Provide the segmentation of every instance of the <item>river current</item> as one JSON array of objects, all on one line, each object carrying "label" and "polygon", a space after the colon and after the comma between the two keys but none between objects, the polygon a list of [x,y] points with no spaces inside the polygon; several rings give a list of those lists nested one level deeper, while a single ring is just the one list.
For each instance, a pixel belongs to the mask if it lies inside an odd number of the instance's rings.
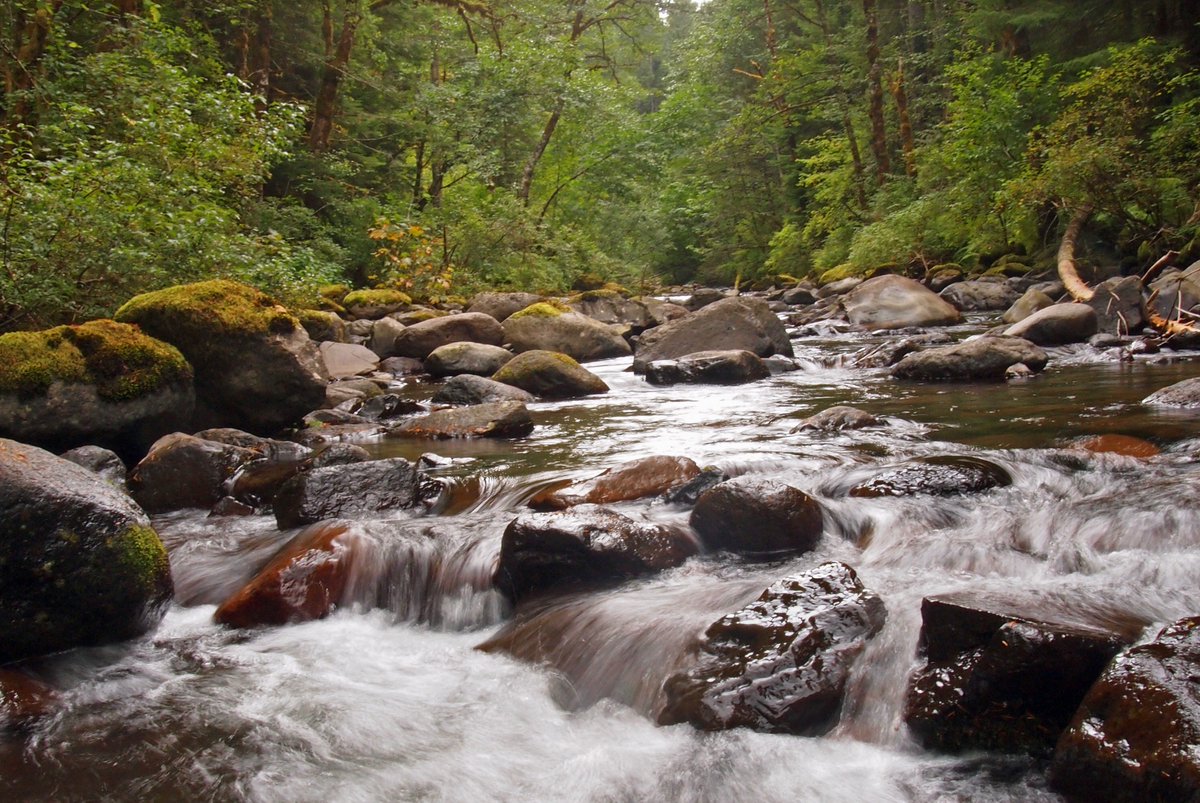
[{"label": "river current", "polygon": [[[380,457],[439,455],[432,473],[448,485],[440,510],[353,522],[371,548],[349,583],[349,603],[323,621],[237,632],[212,623],[214,608],[295,533],[276,531],[273,517],[211,518],[196,510],[155,518],[171,556],[177,598],[157,631],[134,642],[42,659],[32,673],[62,692],[62,706],[28,735],[0,737],[0,798],[5,800],[504,801],[854,801],[1056,800],[1030,761],[989,755],[943,756],[916,747],[901,720],[907,678],[915,666],[922,597],[959,589],[1013,592],[1165,623],[1200,610],[1200,415],[1142,406],[1150,392],[1200,373],[1200,362],[1168,351],[1127,362],[1087,346],[1051,349],[1051,365],[1041,376],[1005,384],[896,383],[882,369],[853,369],[849,355],[881,339],[830,327],[794,340],[800,369],[749,385],[653,387],[627,370],[629,359],[589,364],[613,389],[606,396],[532,405],[534,435],[520,441],[379,441],[363,444]],[[504,529],[535,493],[563,479],[582,479],[634,458],[678,454],[733,475],[756,474],[788,483],[819,499],[826,530],[816,551],[783,562],[750,563],[704,554],[669,572],[603,592],[556,597],[511,622],[511,611],[488,584]],[[663,680],[685,662],[688,645],[711,621],[748,603],[775,580],[832,559],[848,562],[887,605],[888,621],[857,662],[837,728],[820,739],[654,725]],[[981,456],[1010,472],[1012,485],[958,497],[849,498],[846,489],[888,467],[929,456]],[[793,430],[797,420],[833,404],[851,404],[885,419],[886,427],[836,433]],[[1162,451],[1147,459],[1079,450],[1078,438],[1116,433],[1150,441]],[[687,510],[647,499],[615,506],[628,516],[655,522],[685,522]],[[520,655],[475,649],[499,635]],[[414,383],[398,392],[426,400],[434,386]],[[987,327],[978,320],[954,331],[960,337]]]}]

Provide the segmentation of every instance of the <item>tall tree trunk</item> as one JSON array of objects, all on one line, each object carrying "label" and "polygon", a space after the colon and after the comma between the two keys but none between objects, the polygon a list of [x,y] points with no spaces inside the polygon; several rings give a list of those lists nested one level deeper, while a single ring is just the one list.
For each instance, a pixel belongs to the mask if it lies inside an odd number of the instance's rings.
[{"label": "tall tree trunk", "polygon": [[869,93],[869,113],[872,134],[871,142],[876,164],[876,181],[882,184],[890,170],[885,124],[882,79],[882,66],[880,62],[878,23],[876,0],[863,0],[864,15],[866,20],[866,34]]},{"label": "tall tree trunk", "polygon": [[21,125],[32,123],[35,106],[30,96],[36,85],[40,64],[48,45],[55,17],[63,4],[63,0],[53,0],[36,9],[31,15],[18,11],[14,13],[14,42],[11,50],[6,49],[0,59],[2,66],[4,82],[3,108],[0,112],[0,124],[12,130]]},{"label": "tall tree trunk", "polygon": [[917,173],[914,136],[910,118],[904,71],[904,61],[900,58],[896,72],[891,83],[891,89],[897,108],[899,123],[899,131],[904,161],[907,175],[915,178]]},{"label": "tall tree trunk", "polygon": [[341,82],[349,63],[358,27],[362,19],[360,4],[357,0],[344,0],[344,10],[340,28],[335,39],[332,11],[329,0],[323,3],[323,22],[322,26],[325,42],[325,59],[317,95],[314,101],[312,119],[309,135],[309,147],[313,152],[320,153],[328,150],[331,138]]}]

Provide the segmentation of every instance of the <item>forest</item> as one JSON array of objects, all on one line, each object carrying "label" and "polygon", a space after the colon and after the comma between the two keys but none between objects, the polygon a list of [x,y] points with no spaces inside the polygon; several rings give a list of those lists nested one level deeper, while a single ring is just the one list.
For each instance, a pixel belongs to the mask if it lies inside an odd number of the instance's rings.
[{"label": "forest", "polygon": [[0,332],[103,317],[135,293],[202,278],[237,278],[296,305],[316,305],[321,286],[391,287],[428,300],[447,300],[490,287],[551,292],[614,281],[639,292],[677,283],[764,284],[895,271],[921,278],[949,264],[968,272],[1051,266],[1053,248],[1071,216],[1087,211],[1092,256],[1138,272],[1172,249],[1186,262],[1200,257],[1200,7],[1185,0],[592,0],[163,0],[10,0],[0,7]]}]

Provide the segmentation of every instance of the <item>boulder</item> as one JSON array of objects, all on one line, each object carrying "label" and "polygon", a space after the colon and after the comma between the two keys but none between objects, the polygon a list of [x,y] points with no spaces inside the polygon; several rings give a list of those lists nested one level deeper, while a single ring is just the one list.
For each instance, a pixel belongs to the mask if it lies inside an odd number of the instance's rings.
[{"label": "boulder", "polygon": [[0,438],[0,664],[78,647],[116,642],[143,634],[158,624],[174,591],[166,552],[143,512],[125,495],[87,469],[32,446]]},{"label": "boulder", "polygon": [[425,361],[426,368],[432,376],[442,377],[470,374],[485,377],[491,376],[513,358],[513,353],[502,347],[493,345],[467,342],[458,342],[439,347],[429,354]]},{"label": "boulder", "polygon": [[681,304],[687,309],[692,312],[698,311],[703,308],[715,303],[731,297],[731,292],[722,289],[712,288],[698,288]]},{"label": "boulder", "polygon": [[162,513],[185,508],[209,509],[224,496],[224,485],[241,466],[262,456],[260,452],[249,448],[220,443],[180,433],[175,433],[163,437],[153,445],[147,456],[133,468],[128,480],[130,494],[149,513]]},{"label": "boulder", "polygon": [[364,421],[377,422],[389,421],[399,418],[427,412],[427,407],[417,402],[392,393],[386,393],[363,401],[355,410],[355,415]]},{"label": "boulder", "polygon": [[959,592],[924,599],[919,650],[927,663],[911,678],[904,717],[914,735],[924,746],[952,752],[979,750],[1047,756],[1083,698],[1111,658],[1135,637],[1142,624],[1107,612],[1093,600],[1045,601],[995,593]]},{"label": "boulder", "polygon": [[134,297],[116,312],[117,320],[138,325],[148,334],[176,346],[194,369],[197,399],[196,428],[208,426],[232,426],[267,435],[298,421],[304,414],[323,405],[328,378],[318,350],[294,317],[261,292],[231,281],[215,280],[174,287]]},{"label": "boulder", "polygon": [[390,357],[382,360],[380,364],[380,371],[390,374],[394,377],[407,377],[425,373],[425,367],[423,361],[406,357]]},{"label": "boulder", "polygon": [[599,377],[586,370],[570,357],[564,354],[549,351],[535,350],[519,354],[491,377],[495,381],[519,388],[542,398],[553,399],[573,398],[608,392],[609,388]]},{"label": "boulder", "polygon": [[90,444],[106,446],[133,460],[139,458],[157,437],[189,425],[195,402],[191,367],[176,348],[142,333],[137,327],[99,319],[79,326],[62,326],[39,332],[16,332],[0,335],[0,435],[57,451]]},{"label": "boulder", "polygon": [[831,431],[853,430],[867,428],[885,426],[885,422],[866,412],[850,406],[836,405],[825,409],[818,413],[803,419],[792,429],[791,434],[806,430]]},{"label": "boulder", "polygon": [[1011,475],[1001,466],[985,459],[968,456],[935,456],[920,459],[882,471],[867,481],[856,484],[849,491],[849,496],[871,498],[895,496],[915,496],[919,495],[950,496],[978,493],[998,487],[1012,485]]},{"label": "boulder", "polygon": [[319,344],[319,349],[327,374],[334,379],[340,379],[373,373],[378,367],[380,360],[379,356],[369,348],[356,344],[327,341]]},{"label": "boulder", "polygon": [[308,527],[296,535],[249,582],[221,604],[213,616],[217,623],[237,628],[287,624],[323,618],[333,612],[341,600],[361,544],[361,534],[343,522],[325,522]]},{"label": "boulder", "polygon": [[1143,404],[1167,407],[1191,409],[1200,408],[1200,377],[1180,381],[1179,382],[1155,392],[1143,400]]},{"label": "boulder", "polygon": [[374,320],[407,309],[411,304],[411,298],[406,294],[398,290],[383,288],[354,290],[346,295],[341,303],[352,317],[358,319]]},{"label": "boulder", "polygon": [[349,342],[349,333],[346,324],[336,312],[307,309],[295,311],[297,317],[312,341],[319,343],[329,341],[343,343]]},{"label": "boulder", "polygon": [[939,297],[961,311],[990,311],[1007,309],[1016,302],[1020,294],[1007,282],[982,280],[969,280],[952,284],[946,287],[939,293]]},{"label": "boulder", "polygon": [[1184,317],[1181,312],[1191,311],[1200,305],[1200,283],[1196,282],[1200,278],[1195,270],[1186,274],[1177,270],[1166,270],[1149,286],[1150,298],[1149,309],[1166,320],[1177,320]]},{"label": "boulder", "polygon": [[586,291],[570,298],[567,302],[569,307],[577,312],[603,324],[613,325],[624,328],[635,334],[657,325],[659,322],[652,316],[643,301],[627,298],[615,290],[598,290]]},{"label": "boulder", "polygon": [[26,674],[13,670],[0,669],[0,739],[8,731],[21,731],[30,729],[40,720],[50,715],[60,705],[60,698],[57,692],[47,685]]},{"label": "boulder", "polygon": [[561,306],[543,302],[531,306],[507,318],[503,325],[504,338],[516,352],[551,351],[566,354],[581,362],[598,360],[629,355],[632,350],[618,327],[605,324]]},{"label": "boulder", "polygon": [[806,573],[789,576],[772,585],[750,605],[711,624],[698,644],[696,665],[669,678],[664,685],[666,702],[657,720],[665,725],[687,722],[706,731],[742,727],[768,732],[818,736],[835,725],[852,665],[867,643],[882,627],[887,614],[881,598],[864,587],[853,570],[844,563],[827,562]]},{"label": "boulder", "polygon": [[284,484],[274,499],[275,517],[280,530],[338,517],[351,517],[407,509],[421,502],[422,489],[417,470],[410,462],[402,458],[387,459],[317,468],[297,474]]},{"label": "boulder", "polygon": [[930,332],[905,338],[898,341],[889,341],[872,346],[868,346],[854,353],[850,358],[850,364],[858,368],[880,368],[894,365],[909,354],[933,346],[954,344],[955,340],[947,332]]},{"label": "boulder", "polygon": [[90,470],[95,473],[111,485],[123,491],[126,489],[127,467],[117,454],[101,447],[88,445],[75,448],[62,453],[60,457]]},{"label": "boulder", "polygon": [[[385,317],[372,322],[369,327],[366,345],[372,352],[385,361],[393,359],[415,359],[411,357],[399,358],[393,356],[397,354],[396,341],[407,327],[403,324],[391,317]],[[423,372],[423,365],[421,370],[416,372]]]},{"label": "boulder", "polygon": [[536,399],[533,395],[519,388],[483,377],[470,374],[461,374],[451,378],[436,392],[432,399],[433,404],[474,405],[510,401],[530,404]]},{"label": "boulder", "polygon": [[1045,309],[1054,305],[1054,300],[1044,292],[1036,288],[1030,288],[1007,309],[1002,317],[1003,321],[1010,324],[1018,323],[1036,312]]},{"label": "boulder", "polygon": [[634,363],[635,372],[643,373],[648,364],[660,360],[672,360],[698,352],[716,350],[745,350],[761,357],[777,354],[795,356],[784,325],[762,300],[743,297],[731,297],[716,302],[685,318],[648,330],[638,338]]},{"label": "boulder", "polygon": [[685,532],[667,527],[642,523],[608,509],[591,505],[581,505],[568,511],[521,514],[504,531],[494,582],[497,589],[511,600],[518,601],[547,592],[613,585],[630,578],[657,572],[677,566],[698,551],[695,541]]},{"label": "boulder", "polygon": [[523,292],[485,292],[476,295],[471,301],[467,311],[473,313],[481,313],[489,315],[498,321],[502,322],[513,314],[544,300],[544,296]]},{"label": "boulder", "polygon": [[739,350],[703,351],[686,355],[676,360],[658,360],[645,365],[645,380],[651,384],[662,386],[678,384],[709,384],[732,385],[743,384],[767,378],[772,374],[762,359],[749,351]]},{"label": "boulder", "polygon": [[652,456],[628,462],[608,470],[587,481],[537,495],[529,505],[542,510],[560,510],[570,506],[582,504],[608,504],[659,496],[674,488],[686,484],[701,474],[701,468],[688,457]]},{"label": "boulder", "polygon": [[1071,445],[1076,448],[1095,454],[1104,453],[1115,454],[1142,459],[1157,456],[1161,451],[1157,446],[1143,439],[1131,436],[1114,433],[1106,433],[1097,435],[1086,436],[1073,441]]},{"label": "boulder", "polygon": [[980,337],[950,346],[930,348],[906,356],[891,369],[893,376],[903,379],[960,381],[987,380],[1001,380],[1010,366],[1022,363],[1034,371],[1041,371],[1049,361],[1046,353],[1038,346],[1022,338],[1002,337]]},{"label": "boulder", "polygon": [[690,523],[708,549],[723,550],[753,557],[774,557],[782,554],[807,552],[815,546],[822,533],[823,517],[819,504],[806,493],[788,485],[752,476],[743,476],[714,486],[699,497],[690,517]]},{"label": "boulder", "polygon": [[535,427],[526,405],[519,401],[501,401],[442,410],[410,420],[398,427],[390,430],[389,435],[397,437],[442,439],[461,438],[520,438],[529,435]]},{"label": "boulder", "polygon": [[1073,343],[1085,342],[1098,332],[1098,319],[1093,308],[1085,304],[1075,303],[1065,303],[1049,306],[1034,313],[1004,330],[1003,336],[1023,338],[1039,346],[1052,346]]},{"label": "boulder", "polygon": [[1125,335],[1135,334],[1145,326],[1147,322],[1142,283],[1136,276],[1110,278],[1094,286],[1094,297],[1086,303],[1095,310],[1098,320],[1098,331],[1112,334]]},{"label": "boulder", "polygon": [[463,313],[422,321],[408,326],[395,337],[392,356],[410,357],[424,360],[436,349],[447,344],[459,342],[470,342],[498,346],[504,342],[505,333],[499,322],[490,316],[480,313]]},{"label": "boulder", "polygon": [[1196,680],[1200,669],[1200,617],[1190,617],[1176,622],[1163,629],[1152,642],[1132,647],[1114,660],[1087,692],[1070,723],[1058,740],[1049,774],[1052,787],[1074,801],[1193,801],[1200,798],[1200,691]]},{"label": "boulder", "polygon": [[850,322],[871,330],[952,325],[961,322],[962,316],[956,308],[914,280],[899,275],[883,275],[863,282],[847,293],[841,302]]},{"label": "boulder", "polygon": [[644,307],[650,320],[650,328],[663,325],[687,316],[691,313],[686,307],[650,297],[644,297],[639,300]]},{"label": "boulder", "polygon": [[790,306],[807,306],[816,303],[817,299],[815,288],[803,285],[798,285],[785,290],[780,298],[784,303]]}]

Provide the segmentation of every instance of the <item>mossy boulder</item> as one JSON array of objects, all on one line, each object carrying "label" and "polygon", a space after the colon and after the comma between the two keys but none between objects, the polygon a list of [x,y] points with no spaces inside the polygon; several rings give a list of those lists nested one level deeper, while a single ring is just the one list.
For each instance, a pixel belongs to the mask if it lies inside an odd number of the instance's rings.
[{"label": "mossy boulder", "polygon": [[511,315],[534,304],[544,300],[542,296],[531,293],[519,292],[486,292],[479,294],[472,298],[467,311],[488,314],[502,322]]},{"label": "mossy boulder", "polygon": [[851,263],[845,263],[825,271],[820,276],[818,280],[818,284],[823,286],[847,279],[852,278],[856,278],[863,279],[868,277],[870,270]]},{"label": "mossy boulder", "polygon": [[552,318],[564,314],[572,312],[571,307],[559,299],[548,299],[531,304],[507,317],[520,319],[525,317],[542,318]]},{"label": "mossy boulder", "polygon": [[544,350],[533,350],[517,355],[491,377],[495,381],[516,387],[543,398],[572,398],[608,392],[609,388],[599,377],[588,371],[568,355]]},{"label": "mossy boulder", "polygon": [[345,296],[341,303],[352,316],[359,319],[378,319],[390,314],[406,309],[413,303],[410,296],[398,290],[382,288],[383,289],[365,289],[352,291]]},{"label": "mossy boulder", "polygon": [[511,316],[502,324],[504,340],[517,352],[541,350],[563,353],[581,362],[625,356],[633,352],[623,336],[624,327],[601,322],[578,312],[559,302],[541,302]]},{"label": "mossy boulder", "polygon": [[297,318],[312,340],[320,342],[329,341],[343,343],[348,341],[348,332],[345,324],[339,315],[332,311],[307,309],[296,311]]},{"label": "mossy boulder", "polygon": [[328,378],[317,347],[295,317],[264,294],[248,286],[223,279],[173,287],[135,297],[116,312],[116,320],[139,325],[145,332],[177,347],[195,370],[197,403],[193,427],[232,426],[259,434],[270,434],[300,419],[306,413],[323,405]]},{"label": "mossy boulder", "polygon": [[62,326],[38,332],[15,332],[0,336],[0,436],[12,437],[57,451],[87,444],[102,444],[128,456],[139,456],[156,438],[188,422],[195,404],[192,368],[176,348],[142,333],[137,327],[108,320],[97,320],[78,326]]},{"label": "mossy boulder", "polygon": [[648,364],[660,360],[673,360],[699,352],[717,350],[744,350],[761,357],[779,354],[789,357],[794,356],[793,347],[782,323],[762,299],[743,297],[727,297],[706,306],[689,316],[649,330],[638,338],[634,366],[635,372],[644,373]]},{"label": "mossy boulder", "polygon": [[115,642],[137,636],[157,625],[173,592],[167,553],[143,512],[131,499],[88,470],[35,447],[0,438],[0,664],[77,647]]}]

